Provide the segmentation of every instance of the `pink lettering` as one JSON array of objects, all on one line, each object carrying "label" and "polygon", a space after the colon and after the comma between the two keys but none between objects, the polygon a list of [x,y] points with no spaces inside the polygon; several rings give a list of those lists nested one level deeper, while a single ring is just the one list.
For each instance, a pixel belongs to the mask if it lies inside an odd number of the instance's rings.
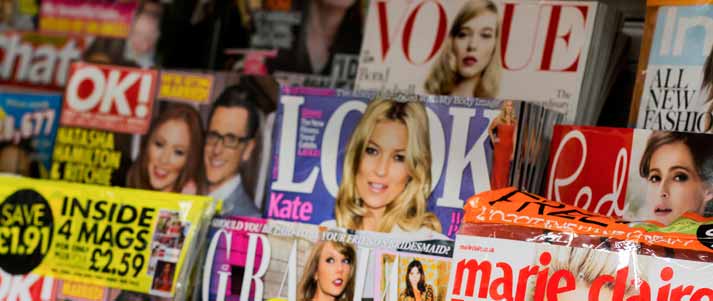
[{"label": "pink lettering", "polygon": [[302,201],[298,195],[293,200],[285,199],[283,193],[271,193],[269,206],[268,217],[275,218],[305,222],[310,220],[313,212],[313,204],[309,201]]}]

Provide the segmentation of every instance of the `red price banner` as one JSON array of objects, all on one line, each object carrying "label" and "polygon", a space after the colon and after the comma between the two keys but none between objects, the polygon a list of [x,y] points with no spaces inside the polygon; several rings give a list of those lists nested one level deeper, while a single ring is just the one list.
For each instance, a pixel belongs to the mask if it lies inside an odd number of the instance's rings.
[{"label": "red price banner", "polygon": [[144,134],[148,129],[156,91],[157,71],[83,63],[76,63],[72,65],[69,81],[66,88],[60,124],[66,126],[72,126],[135,134]]}]

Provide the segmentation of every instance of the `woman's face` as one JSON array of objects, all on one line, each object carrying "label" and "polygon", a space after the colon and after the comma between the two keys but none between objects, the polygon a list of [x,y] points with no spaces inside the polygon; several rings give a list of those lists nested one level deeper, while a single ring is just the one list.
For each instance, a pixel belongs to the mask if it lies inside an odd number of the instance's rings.
[{"label": "woman's face", "polygon": [[658,147],[651,156],[649,174],[647,180],[647,201],[645,211],[648,215],[647,217],[667,225],[687,211],[700,212],[703,207],[704,200],[709,200],[713,195],[705,182],[700,178],[691,153],[688,147],[681,142],[675,142]]},{"label": "woman's face", "polygon": [[171,272],[171,266],[167,264],[163,266],[163,274],[165,277],[169,277]]},{"label": "woman's face", "polygon": [[513,109],[513,105],[512,101],[505,101],[503,104],[503,111],[508,114],[512,113]]},{"label": "woman's face", "polygon": [[341,295],[350,280],[352,265],[352,261],[339,252],[331,243],[326,243],[319,256],[319,260],[315,279],[317,282],[317,290],[315,293],[315,299],[319,300],[334,299]]},{"label": "woman's face", "polygon": [[408,130],[405,125],[400,122],[387,120],[378,122],[369,138],[364,152],[361,156],[361,160],[356,177],[357,193],[362,200],[365,208],[373,213],[378,212],[383,213],[387,205],[391,203],[397,196],[403,192],[410,176],[406,160],[408,140]]},{"label": "woman's face", "polygon": [[415,289],[416,286],[417,288],[417,285],[421,278],[421,274],[418,268],[418,267],[415,266],[410,269],[408,277],[409,277],[409,281],[412,287]]},{"label": "woman's face", "polygon": [[153,134],[150,138],[148,149],[148,172],[150,184],[154,190],[167,191],[171,191],[181,172],[186,164],[190,141],[190,134],[188,126],[185,122],[173,119],[163,123]]},{"label": "woman's face", "polygon": [[453,39],[453,44],[456,61],[457,71],[459,75],[465,78],[470,78],[481,74],[491,60],[494,52],[497,41],[496,37],[497,27],[497,16],[494,12],[486,11],[472,18],[462,25]]}]

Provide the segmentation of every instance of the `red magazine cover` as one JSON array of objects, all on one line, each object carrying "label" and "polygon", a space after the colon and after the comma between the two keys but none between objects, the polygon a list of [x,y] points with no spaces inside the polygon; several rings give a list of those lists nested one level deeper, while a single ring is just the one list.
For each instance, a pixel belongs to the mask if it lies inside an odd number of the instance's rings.
[{"label": "red magazine cover", "polygon": [[70,66],[72,62],[81,58],[81,54],[91,38],[86,37],[32,32],[6,31],[0,34],[0,85],[38,88],[46,90],[61,91],[66,84]]},{"label": "red magazine cover", "polygon": [[662,224],[667,225],[687,212],[692,212],[705,216],[711,215],[710,207],[713,203],[713,184],[711,170],[713,166],[713,135],[636,129],[571,126],[556,126],[552,140],[546,192],[548,198],[602,214],[634,221],[655,220]]},{"label": "red magazine cover", "polygon": [[65,126],[77,126],[94,128],[125,133],[142,134],[148,130],[155,93],[155,89],[158,73],[154,70],[146,70],[114,66],[83,63],[74,63],[72,67],[64,98],[61,123]]}]

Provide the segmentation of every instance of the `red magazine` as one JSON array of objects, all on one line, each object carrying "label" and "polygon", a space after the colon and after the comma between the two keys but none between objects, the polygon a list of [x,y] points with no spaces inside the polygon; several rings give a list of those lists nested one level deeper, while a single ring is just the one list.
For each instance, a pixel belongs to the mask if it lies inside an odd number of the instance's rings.
[{"label": "red magazine", "polygon": [[61,124],[67,126],[78,126],[127,133],[142,134],[148,131],[155,94],[157,78],[157,71],[123,67],[82,63],[74,63],[72,67],[63,105]]},{"label": "red magazine", "polygon": [[705,216],[711,216],[713,201],[713,135],[633,129],[572,126],[555,126],[550,153],[546,191],[547,198],[569,204],[601,214],[635,221],[654,220],[666,225],[687,212],[692,212]]}]

